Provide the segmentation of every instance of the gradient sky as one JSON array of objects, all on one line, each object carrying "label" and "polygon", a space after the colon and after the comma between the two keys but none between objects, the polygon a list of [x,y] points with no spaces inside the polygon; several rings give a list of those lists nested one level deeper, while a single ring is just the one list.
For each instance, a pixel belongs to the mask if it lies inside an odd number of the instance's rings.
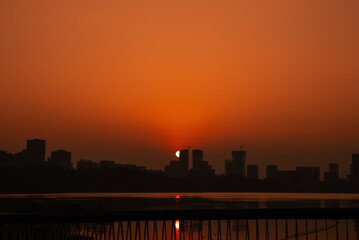
[{"label": "gradient sky", "polygon": [[14,153],[24,148],[26,138],[41,138],[47,140],[48,151],[64,148],[73,152],[73,160],[77,161],[81,158],[96,160],[111,159],[119,162],[145,165],[151,169],[160,169],[174,158],[173,151],[190,144],[205,151],[206,159],[221,173],[224,168],[224,159],[230,157],[230,151],[246,145],[248,163],[260,164],[260,174],[264,175],[264,164],[277,163],[281,169],[291,169],[298,165],[316,165],[327,171],[329,162],[339,162],[342,176],[348,172],[352,153],[359,153],[359,0],[243,1],[234,0],[222,1],[175,1],[85,1],[73,0],[53,1],[43,0],[19,1],[2,0],[0,4],[0,148]]}]

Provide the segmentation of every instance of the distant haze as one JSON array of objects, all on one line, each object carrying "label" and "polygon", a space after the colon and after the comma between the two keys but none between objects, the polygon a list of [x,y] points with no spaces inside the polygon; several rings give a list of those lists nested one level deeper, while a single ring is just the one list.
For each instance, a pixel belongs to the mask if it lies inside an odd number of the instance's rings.
[{"label": "distant haze", "polygon": [[31,138],[47,139],[47,150],[66,149],[73,152],[73,160],[77,161],[81,158],[98,161],[105,159],[146,166],[150,169],[160,169],[174,158],[175,151],[188,145],[205,150],[206,159],[216,168],[217,173],[223,172],[225,158],[230,158],[231,151],[246,145],[248,163],[260,165],[260,175],[264,175],[264,165],[272,163],[278,164],[281,169],[292,169],[298,165],[315,165],[326,171],[330,162],[339,163],[342,177],[348,172],[352,153],[359,153],[359,0],[338,1],[334,0],[273,1],[113,1],[75,1],[71,0],[55,1],[33,0],[29,1],[0,1],[0,148],[14,152],[25,148],[25,140]]}]

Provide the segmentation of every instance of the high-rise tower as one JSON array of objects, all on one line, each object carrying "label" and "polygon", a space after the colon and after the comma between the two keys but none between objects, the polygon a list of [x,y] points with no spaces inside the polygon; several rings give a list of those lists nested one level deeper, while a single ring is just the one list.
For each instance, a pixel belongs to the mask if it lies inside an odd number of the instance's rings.
[{"label": "high-rise tower", "polygon": [[187,149],[184,149],[180,150],[179,162],[180,167],[180,175],[184,177],[185,175],[186,177],[188,173],[189,157],[189,150]]}]

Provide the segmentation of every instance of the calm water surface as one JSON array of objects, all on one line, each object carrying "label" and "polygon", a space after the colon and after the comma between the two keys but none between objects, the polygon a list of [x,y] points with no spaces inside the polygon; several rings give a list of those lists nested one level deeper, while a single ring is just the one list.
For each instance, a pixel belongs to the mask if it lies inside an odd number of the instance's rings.
[{"label": "calm water surface", "polygon": [[228,200],[259,200],[263,201],[272,200],[280,200],[287,199],[285,200],[304,199],[317,199],[340,200],[346,200],[359,199],[359,194],[337,193],[262,193],[230,192],[218,192],[196,193],[174,193],[169,193],[61,193],[39,194],[1,194],[0,198],[31,198],[35,197],[44,198],[93,198],[100,197],[109,198],[113,197],[118,198],[157,198],[161,199],[170,198],[174,198],[178,195],[183,198],[203,198],[207,199]]},{"label": "calm water surface", "polygon": [[350,208],[359,207],[359,194],[348,194],[302,193],[58,193],[54,194],[6,194],[0,195],[0,213],[17,212],[43,212],[86,211],[113,211],[136,210],[163,210],[186,209],[231,209],[254,208]]}]

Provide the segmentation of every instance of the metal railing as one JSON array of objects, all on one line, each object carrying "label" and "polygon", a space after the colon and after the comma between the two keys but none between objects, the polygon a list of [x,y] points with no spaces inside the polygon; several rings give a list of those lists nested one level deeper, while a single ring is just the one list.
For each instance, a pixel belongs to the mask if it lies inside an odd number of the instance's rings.
[{"label": "metal railing", "polygon": [[263,239],[267,240],[310,239],[322,240],[339,239],[359,239],[359,221],[354,219],[359,219],[358,209],[245,209],[241,210],[159,211],[131,212],[87,213],[37,214],[0,215],[0,239],[38,240],[53,239],[63,240],[67,239],[120,240],[223,240],[256,240]]}]

